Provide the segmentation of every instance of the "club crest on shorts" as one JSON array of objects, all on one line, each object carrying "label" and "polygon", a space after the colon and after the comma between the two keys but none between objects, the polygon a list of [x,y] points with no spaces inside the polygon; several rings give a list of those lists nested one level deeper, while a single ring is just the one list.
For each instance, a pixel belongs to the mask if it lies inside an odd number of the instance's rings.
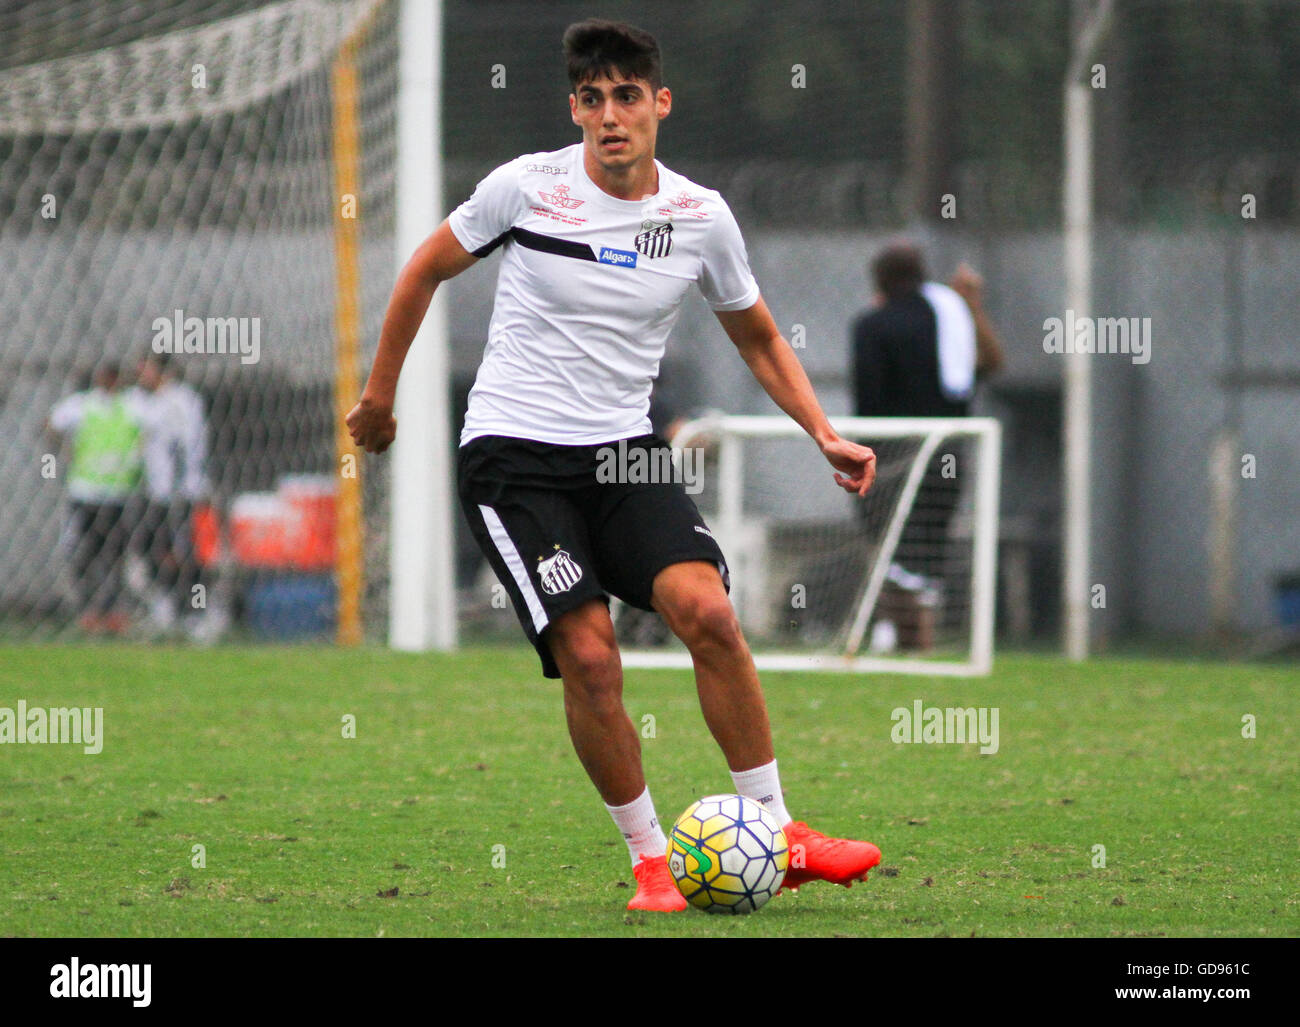
[{"label": "club crest on shorts", "polygon": [[551,596],[568,591],[584,576],[581,567],[575,562],[567,551],[557,548],[557,552],[551,557],[538,562],[537,571],[543,590]]},{"label": "club crest on shorts", "polygon": [[664,257],[671,253],[673,225],[669,222],[657,222],[650,220],[642,221],[642,231],[635,238],[635,246],[636,250],[649,258]]}]

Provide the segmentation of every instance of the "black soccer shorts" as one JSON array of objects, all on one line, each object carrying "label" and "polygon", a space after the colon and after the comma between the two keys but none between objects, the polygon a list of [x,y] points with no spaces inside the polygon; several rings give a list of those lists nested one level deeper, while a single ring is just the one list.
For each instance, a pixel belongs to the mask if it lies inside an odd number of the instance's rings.
[{"label": "black soccer shorts", "polygon": [[[651,610],[652,585],[657,573],[673,563],[701,560],[716,564],[729,590],[729,575],[723,554],[682,482],[673,480],[654,482],[600,481],[597,474],[602,449],[618,447],[618,442],[595,445],[559,445],[502,436],[483,436],[460,448],[458,467],[459,497],[475,538],[511,598],[522,627],[538,653],[546,678],[561,677],[544,635],[555,618],[591,600],[615,596],[640,610]],[[667,450],[667,445],[655,435],[624,440],[626,449]]]}]

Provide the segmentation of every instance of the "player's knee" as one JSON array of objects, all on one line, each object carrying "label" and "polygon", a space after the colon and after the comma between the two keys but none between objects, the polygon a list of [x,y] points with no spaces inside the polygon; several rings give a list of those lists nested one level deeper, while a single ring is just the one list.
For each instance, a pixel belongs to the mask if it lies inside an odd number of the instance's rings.
[{"label": "player's knee", "polygon": [[678,636],[691,648],[708,647],[731,649],[743,644],[743,637],[734,610],[725,595],[709,593],[689,598],[678,606],[676,624]]},{"label": "player's knee", "polygon": [[563,614],[551,623],[544,636],[558,665],[563,671],[568,664],[581,674],[593,673],[617,657],[617,645],[612,623],[607,610],[602,603],[593,601]]},{"label": "player's knee", "polygon": [[615,641],[598,633],[589,632],[576,635],[569,635],[552,639],[552,651],[565,683],[566,691],[576,700],[590,708],[607,707],[612,699],[616,703],[621,690],[621,665]]},{"label": "player's knee", "polygon": [[601,641],[588,641],[569,648],[562,669],[567,669],[571,675],[584,681],[601,682],[608,680],[616,675],[619,667],[616,650]]}]

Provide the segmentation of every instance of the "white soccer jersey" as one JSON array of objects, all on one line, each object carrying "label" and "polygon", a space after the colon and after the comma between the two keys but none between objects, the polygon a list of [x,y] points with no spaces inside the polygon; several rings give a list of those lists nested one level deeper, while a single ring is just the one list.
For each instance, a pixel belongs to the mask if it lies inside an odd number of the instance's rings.
[{"label": "white soccer jersey", "polygon": [[206,454],[206,429],[202,400],[194,389],[182,382],[165,382],[152,392],[139,387],[133,388],[128,395],[142,423],[146,488],[151,501],[168,502],[179,499],[192,500],[200,498],[205,491],[204,466]]},{"label": "white soccer jersey", "polygon": [[737,223],[722,197],[657,163],[660,191],[641,201],[619,200],[592,183],[583,166],[582,143],[557,151],[522,156],[494,170],[449,218],[450,230],[467,250],[481,257],[505,244],[485,353],[471,393],[460,445],[483,435],[502,435],[573,446],[595,444],[650,433],[649,397],[669,335],[690,285],[695,282],[713,310],[746,310],[760,298]]}]

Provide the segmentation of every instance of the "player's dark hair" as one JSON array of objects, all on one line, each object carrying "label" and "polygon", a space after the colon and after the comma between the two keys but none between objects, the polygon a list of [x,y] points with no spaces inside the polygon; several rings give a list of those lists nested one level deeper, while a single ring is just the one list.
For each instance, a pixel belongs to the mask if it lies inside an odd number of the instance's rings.
[{"label": "player's dark hair", "polygon": [[157,367],[161,374],[179,377],[180,365],[175,354],[168,352],[159,352],[149,349],[142,352],[138,362],[139,365],[152,364]]},{"label": "player's dark hair", "polygon": [[122,369],[116,361],[105,359],[95,365],[91,375],[93,386],[111,391],[115,390],[119,385],[122,379]]},{"label": "player's dark hair", "polygon": [[623,79],[638,78],[648,82],[655,94],[662,86],[662,62],[658,42],[647,32],[629,24],[598,19],[590,19],[569,25],[562,39],[570,84],[574,91],[581,85],[616,71]]},{"label": "player's dark hair", "polygon": [[904,242],[889,245],[873,259],[871,270],[877,286],[889,301],[900,299],[917,292],[926,279],[926,270],[920,249],[913,243]]}]

